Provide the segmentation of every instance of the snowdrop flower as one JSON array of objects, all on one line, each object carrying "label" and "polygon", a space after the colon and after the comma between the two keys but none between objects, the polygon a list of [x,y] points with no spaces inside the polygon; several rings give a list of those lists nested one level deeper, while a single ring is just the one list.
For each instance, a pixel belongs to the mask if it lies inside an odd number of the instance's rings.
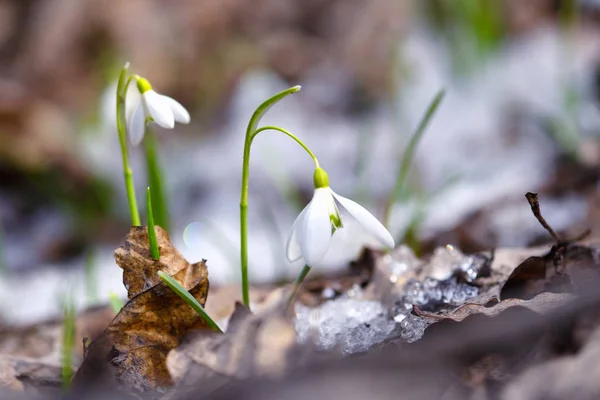
[{"label": "snowdrop flower", "polygon": [[128,90],[126,102],[126,114],[128,130],[130,141],[134,146],[140,144],[144,136],[145,128],[147,123],[153,122],[164,128],[173,129],[175,122],[186,124],[190,122],[190,115],[186,109],[178,102],[172,98],[155,92],[147,79],[136,76],[137,90]]},{"label": "snowdrop flower", "polygon": [[338,204],[344,209],[369,233],[373,236],[383,245],[389,248],[394,248],[394,241],[390,233],[375,217],[359,204],[336,193],[329,187],[327,173],[321,168],[317,167],[314,174],[314,183],[315,191],[311,201],[298,216],[294,224],[286,246],[286,255],[289,261],[293,262],[303,258],[307,265],[313,266],[323,259],[329,247],[330,241],[335,230],[343,227],[342,220],[338,208]]}]

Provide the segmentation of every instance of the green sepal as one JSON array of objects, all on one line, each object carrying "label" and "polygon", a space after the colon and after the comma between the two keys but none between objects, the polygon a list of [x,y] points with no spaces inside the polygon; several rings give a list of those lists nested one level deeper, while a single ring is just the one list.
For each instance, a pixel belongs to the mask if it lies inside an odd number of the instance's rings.
[{"label": "green sepal", "polygon": [[325,171],[325,170],[319,167],[317,168],[316,168],[313,176],[314,186],[315,189],[324,188],[328,188],[329,186],[328,175]]},{"label": "green sepal", "polygon": [[141,77],[137,76],[139,77],[136,77],[136,84],[139,91],[142,94],[150,90],[152,90],[152,87],[150,83],[146,78]]}]

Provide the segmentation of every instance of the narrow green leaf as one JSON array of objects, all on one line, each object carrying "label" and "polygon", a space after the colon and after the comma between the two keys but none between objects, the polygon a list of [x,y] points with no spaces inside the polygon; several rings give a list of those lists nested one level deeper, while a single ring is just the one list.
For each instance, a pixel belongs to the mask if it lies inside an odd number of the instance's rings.
[{"label": "narrow green leaf", "polygon": [[200,303],[184,288],[175,280],[170,276],[162,271],[158,271],[159,276],[165,283],[168,286],[176,293],[205,320],[210,327],[219,332],[224,333],[219,327],[206,312]]},{"label": "narrow green leaf", "polygon": [[428,107],[415,132],[412,136],[407,147],[406,147],[399,166],[394,189],[390,194],[387,201],[384,214],[384,224],[389,228],[391,214],[391,210],[393,206],[403,193],[405,183],[417,146],[425,131],[430,121],[444,97],[445,95],[445,90],[441,89],[436,95]]},{"label": "narrow green leaf", "polygon": [[150,249],[153,260],[159,260],[160,256],[155,229],[154,218],[153,213],[151,192],[151,188],[147,186],[147,194],[146,198],[147,202],[147,226],[149,241]]}]

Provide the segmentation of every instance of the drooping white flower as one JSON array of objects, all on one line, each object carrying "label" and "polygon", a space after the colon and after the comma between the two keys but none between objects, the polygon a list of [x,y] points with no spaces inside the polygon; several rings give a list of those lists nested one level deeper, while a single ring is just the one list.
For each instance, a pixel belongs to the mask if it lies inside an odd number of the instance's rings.
[{"label": "drooping white flower", "polygon": [[338,208],[338,204],[351,216],[371,235],[383,245],[389,248],[394,248],[394,241],[392,236],[386,228],[368,211],[357,203],[336,193],[329,187],[327,174],[322,168],[316,168],[314,176],[314,184],[315,190],[311,202],[304,208],[295,221],[286,246],[286,255],[289,261],[293,262],[302,258],[310,266],[314,266],[323,259],[329,247],[330,241],[336,229],[343,228],[342,219]]},{"label": "drooping white flower", "polygon": [[145,129],[147,123],[153,122],[164,128],[173,129],[175,122],[186,124],[190,122],[190,115],[186,109],[178,102],[172,98],[155,92],[146,78],[136,77],[136,88],[132,90],[128,90],[126,100],[126,115],[129,138],[133,146],[138,145],[144,137]]}]

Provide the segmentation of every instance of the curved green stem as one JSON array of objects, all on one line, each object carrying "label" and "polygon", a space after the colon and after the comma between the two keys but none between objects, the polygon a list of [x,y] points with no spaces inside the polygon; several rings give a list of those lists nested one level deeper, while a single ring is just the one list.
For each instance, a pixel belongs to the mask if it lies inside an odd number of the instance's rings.
[{"label": "curved green stem", "polygon": [[249,287],[247,262],[247,213],[249,166],[250,147],[254,138],[260,133],[264,131],[271,130],[277,131],[286,135],[291,138],[303,148],[308,153],[315,163],[317,169],[320,166],[317,159],[313,152],[295,135],[285,129],[275,126],[266,126],[258,129],[251,133],[247,142],[247,153],[245,146],[244,157],[244,162],[242,178],[242,198],[240,204],[240,211],[242,262],[242,294],[244,306],[249,309]]},{"label": "curved green stem", "polygon": [[[301,86],[295,86],[279,93],[268,99],[259,106],[250,118],[246,131],[243,155],[242,178],[240,202],[240,245],[241,265],[242,297],[244,306],[249,309],[249,293],[248,270],[248,253],[247,230],[247,219],[248,197],[249,173],[250,147],[253,139],[257,131],[257,127],[263,115],[275,104],[287,96],[300,90]],[[292,135],[292,137],[298,142],[300,141]]]},{"label": "curved green stem", "polygon": [[127,138],[125,112],[125,98],[128,86],[131,80],[131,76],[126,81],[126,77],[129,64],[127,63],[122,70],[119,77],[117,89],[116,119],[122,158],[125,184],[129,205],[132,223],[133,226],[140,226],[141,222],[135,194],[133,175],[127,151]]},{"label": "curved green stem", "polygon": [[293,299],[300,287],[305,278],[310,271],[311,267],[309,265],[305,265],[301,271],[294,284],[293,290],[290,295],[288,301],[288,306],[291,304]]},{"label": "curved green stem", "polygon": [[319,164],[317,159],[313,152],[295,135],[285,129],[281,128],[277,126],[265,126],[258,129],[252,134],[251,141],[260,133],[264,131],[271,130],[278,131],[288,136],[298,143],[310,156],[313,160],[315,162],[316,168],[319,168]]}]

